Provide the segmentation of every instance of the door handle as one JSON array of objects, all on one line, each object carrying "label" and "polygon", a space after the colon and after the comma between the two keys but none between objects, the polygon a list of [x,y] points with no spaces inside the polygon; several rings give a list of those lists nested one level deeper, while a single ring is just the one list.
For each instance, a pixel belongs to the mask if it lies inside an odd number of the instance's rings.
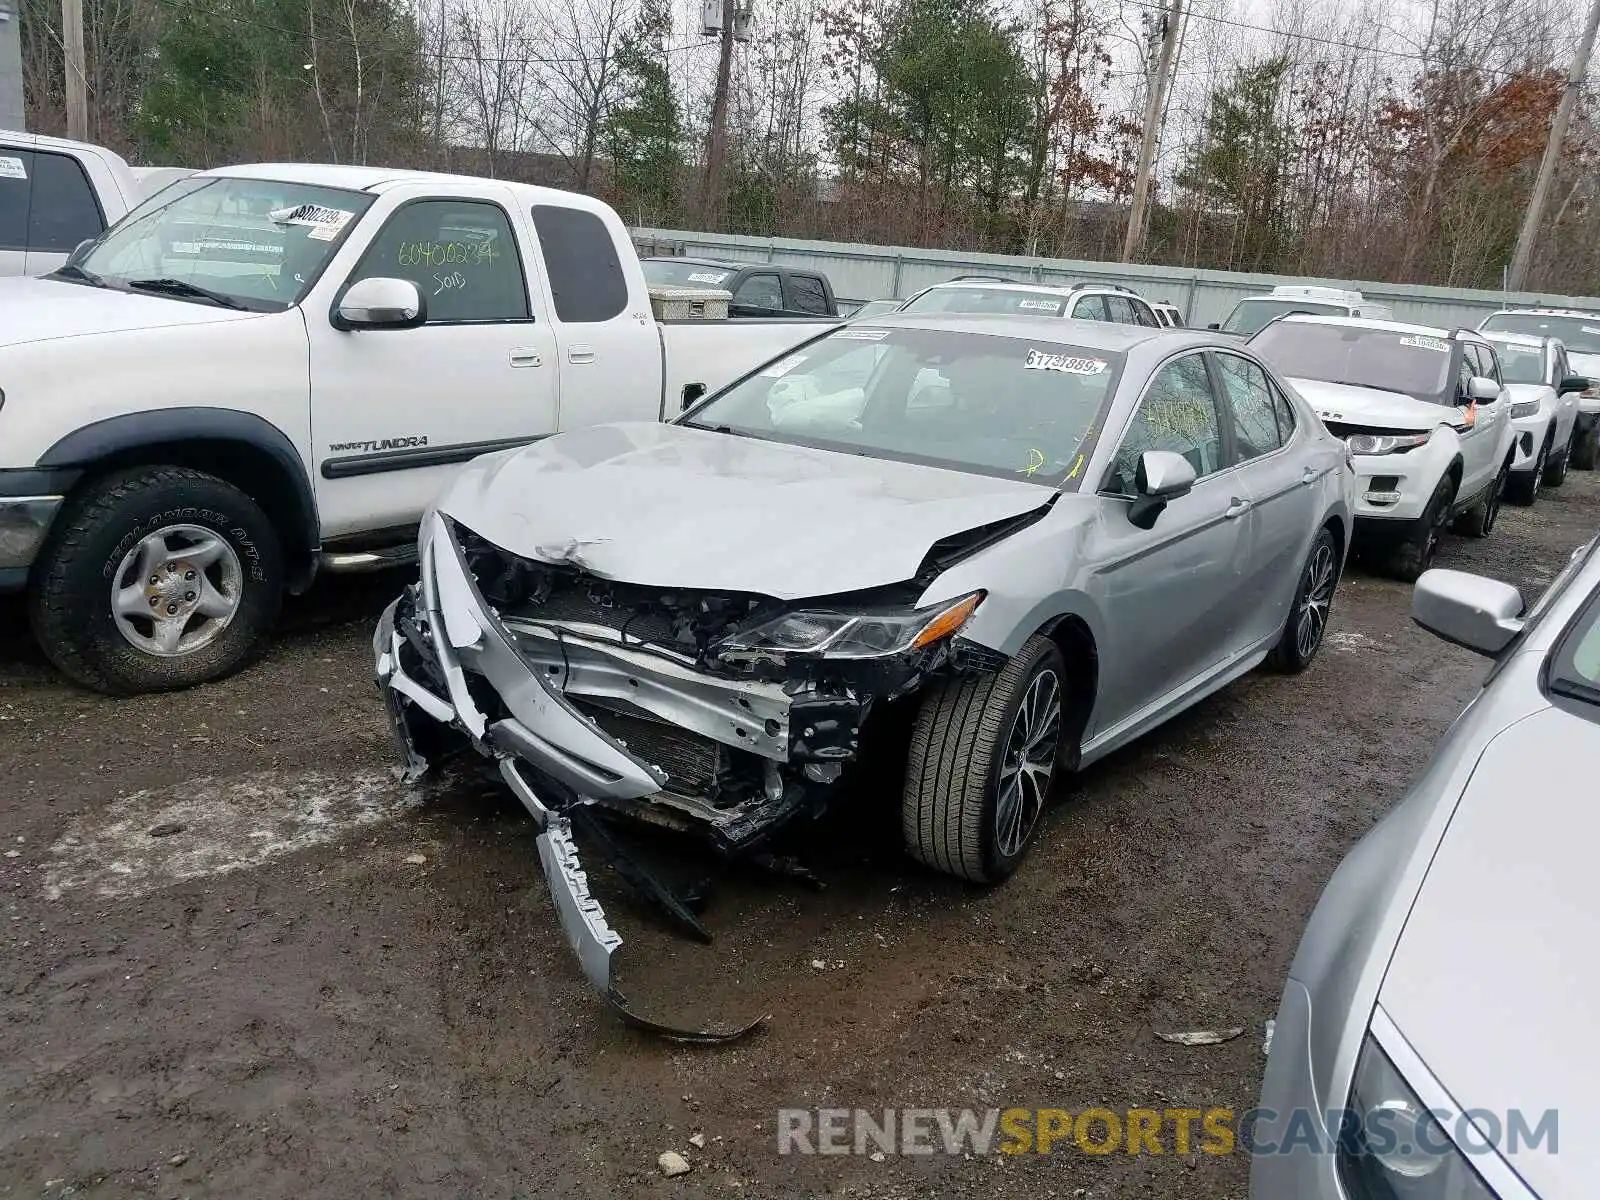
[{"label": "door handle", "polygon": [[1228,519],[1235,519],[1244,515],[1252,508],[1251,500],[1234,497],[1223,515]]},{"label": "door handle", "polygon": [[568,361],[574,364],[583,364],[592,363],[595,359],[595,353],[592,347],[585,345],[572,345],[568,351]]},{"label": "door handle", "polygon": [[1300,480],[1303,485],[1308,485],[1316,481],[1319,477],[1319,473],[1314,466],[1307,465],[1303,470]]},{"label": "door handle", "polygon": [[521,368],[538,367],[542,365],[542,356],[534,349],[513,349],[510,353],[510,365],[514,368]]}]

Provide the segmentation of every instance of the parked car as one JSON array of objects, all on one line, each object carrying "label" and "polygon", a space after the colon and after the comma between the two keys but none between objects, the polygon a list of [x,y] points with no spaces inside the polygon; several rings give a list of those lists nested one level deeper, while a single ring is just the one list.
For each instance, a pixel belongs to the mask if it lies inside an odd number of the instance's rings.
[{"label": "parked car", "polygon": [[906,300],[897,311],[909,313],[998,314],[1022,316],[1064,316],[1076,319],[1163,328],[1150,304],[1131,290],[1119,286],[1087,284],[1056,286],[992,281],[981,279],[957,279],[925,288]]},{"label": "parked car", "polygon": [[1411,582],[1432,564],[1441,536],[1452,524],[1468,535],[1486,537],[1494,527],[1513,455],[1512,406],[1492,344],[1474,332],[1366,319],[1295,314],[1273,319],[1246,343],[1276,366],[1352,451],[1357,478],[1356,541],[1383,554],[1397,576]]},{"label": "parked car", "polygon": [[193,172],[178,168],[136,168],[105,147],[0,129],[0,276],[41,275],[60,266],[77,244],[97,236],[148,195]]},{"label": "parked car", "polygon": [[1161,324],[1171,328],[1185,328],[1185,322],[1180,309],[1175,305],[1167,301],[1153,302],[1151,306]]},{"label": "parked car", "polygon": [[1495,658],[1487,679],[1395,808],[1357,844],[1331,877],[1303,933],[1277,1011],[1254,1134],[1251,1199],[1413,1197],[1419,1200],[1555,1200],[1590,1195],[1600,1163],[1588,1123],[1600,1061],[1593,1039],[1575,1034],[1589,1021],[1600,979],[1594,955],[1581,952],[1600,920],[1592,851],[1597,821],[1584,783],[1600,773],[1600,555],[1594,540],[1578,551],[1529,612],[1516,588],[1478,576],[1435,568],[1418,579],[1411,608],[1416,621],[1448,642]]},{"label": "parked car", "polygon": [[893,298],[881,298],[868,301],[853,310],[849,315],[849,319],[856,320],[879,317],[895,311],[902,305],[903,301]]},{"label": "parked car", "polygon": [[836,317],[841,314],[830,283],[824,274],[774,264],[729,262],[683,257],[650,257],[641,260],[646,282],[652,287],[706,287],[731,292],[730,314],[741,317]]},{"label": "parked car", "polygon": [[1277,317],[1292,313],[1384,319],[1392,318],[1392,308],[1369,300],[1358,291],[1314,285],[1278,285],[1265,296],[1247,297],[1239,301],[1223,322],[1211,324],[1208,328],[1248,338]]},{"label": "parked car", "polygon": [[346,166],[259,165],[202,173],[172,184],[48,278],[0,280],[0,590],[27,590],[33,627],[48,657],[76,681],[110,692],[181,687],[233,671],[265,642],[285,590],[303,590],[317,570],[360,570],[411,559],[422,512],[464,461],[583,424],[676,415],[685,397],[722,385],[820,328],[815,320],[657,323],[625,226],[608,206],[577,195],[498,181]]},{"label": "parked car", "polygon": [[1578,440],[1578,396],[1590,387],[1590,379],[1574,375],[1562,343],[1551,337],[1491,332],[1484,335],[1494,348],[1512,401],[1511,416],[1515,436],[1513,461],[1505,495],[1515,503],[1533,504],[1542,485],[1559,486],[1564,482],[1573,447]]},{"label": "parked car", "polygon": [[1584,470],[1594,469],[1600,460],[1600,313],[1564,309],[1524,308],[1499,310],[1482,321],[1478,329],[1485,334],[1505,332],[1556,338],[1563,343],[1573,375],[1587,377],[1591,385],[1578,395],[1577,440],[1573,448],[1570,466]]},{"label": "parked car", "polygon": [[541,855],[565,925],[594,981],[605,987],[612,933],[585,889],[563,815],[576,803],[697,834],[730,855],[748,851],[790,820],[821,810],[862,761],[897,763],[904,848],[926,866],[986,884],[1013,873],[1034,837],[1053,780],[1129,742],[1265,661],[1295,673],[1316,658],[1345,557],[1354,497],[1345,449],[1251,351],[1217,336],[1028,318],[896,314],[873,325],[848,323],[763,366],[668,424],[628,423],[576,431],[477,461],[457,479],[423,524],[420,579],[385,612],[374,640],[377,669],[413,775],[452,743],[488,754],[542,826]]}]

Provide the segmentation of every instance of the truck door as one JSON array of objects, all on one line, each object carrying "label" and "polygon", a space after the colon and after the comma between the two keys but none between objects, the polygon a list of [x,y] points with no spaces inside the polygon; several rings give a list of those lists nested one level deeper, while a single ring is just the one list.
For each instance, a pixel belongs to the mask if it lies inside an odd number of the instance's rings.
[{"label": "truck door", "polygon": [[[538,248],[530,227],[516,216],[513,190],[502,185],[450,184],[448,196],[420,183],[389,192],[365,218],[375,230],[363,247],[342,255],[335,289],[318,288],[332,303],[305,306],[309,334],[315,483],[325,539],[412,527],[463,461],[550,435],[557,427],[557,340],[544,308],[542,288],[528,286],[537,278]],[[415,329],[344,332],[333,327],[329,315],[350,283],[375,276],[415,281],[427,302],[427,322]]]}]

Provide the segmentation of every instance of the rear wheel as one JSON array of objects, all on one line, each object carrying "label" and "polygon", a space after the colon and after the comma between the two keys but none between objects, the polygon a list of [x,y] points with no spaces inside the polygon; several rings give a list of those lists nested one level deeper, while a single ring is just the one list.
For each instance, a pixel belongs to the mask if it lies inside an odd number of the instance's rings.
[{"label": "rear wheel", "polygon": [[1506,489],[1506,498],[1519,505],[1526,506],[1533,504],[1544,481],[1550,455],[1550,446],[1547,440],[1540,448],[1538,455],[1531,470],[1509,474]]},{"label": "rear wheel", "polygon": [[956,677],[943,682],[926,693],[914,722],[902,798],[902,833],[908,854],[929,867],[979,883],[996,883],[1016,870],[1034,836],[1061,757],[1067,682],[1061,652],[1050,639],[1036,634],[999,673]]},{"label": "rear wheel", "polygon": [[1331,530],[1325,527],[1318,532],[1302,571],[1290,615],[1279,641],[1270,654],[1269,660],[1274,669],[1291,674],[1305,670],[1314,659],[1323,641],[1339,574],[1338,549],[1337,541]]},{"label": "rear wheel", "polygon": [[1406,537],[1393,548],[1390,557],[1391,572],[1402,581],[1413,582],[1432,565],[1444,533],[1448,525],[1456,488],[1453,478],[1447,474],[1439,482],[1422,516],[1416,521]]}]

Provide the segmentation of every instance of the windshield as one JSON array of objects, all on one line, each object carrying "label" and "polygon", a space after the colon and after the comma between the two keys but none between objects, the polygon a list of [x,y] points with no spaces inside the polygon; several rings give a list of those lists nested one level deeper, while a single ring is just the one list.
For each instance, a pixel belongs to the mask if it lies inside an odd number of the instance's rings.
[{"label": "windshield", "polygon": [[[1549,673],[1549,687],[1553,693],[1600,707],[1600,594],[1591,597],[1572,625],[1565,631],[1554,650]],[[1556,590],[1553,584],[1546,595]]]},{"label": "windshield", "polygon": [[1122,355],[1078,346],[998,335],[851,325],[766,366],[684,416],[683,424],[788,443],[1052,484],[1076,481],[1124,364]]},{"label": "windshield", "polygon": [[1451,342],[1442,337],[1344,325],[1292,321],[1274,323],[1250,339],[1250,345],[1272,361],[1281,373],[1291,377],[1368,387],[1438,401],[1446,394],[1452,358]]},{"label": "windshield", "polygon": [[1551,337],[1561,340],[1570,353],[1600,355],[1600,313],[1589,316],[1577,316],[1536,313],[1500,313],[1489,317],[1480,329],[1484,332],[1493,331],[1511,332]]},{"label": "windshield", "polygon": [[931,313],[1029,315],[1060,316],[1071,298],[1045,291],[1032,291],[1014,288],[991,288],[963,286],[931,289],[909,300],[900,311]]},{"label": "windshield", "polygon": [[863,304],[850,315],[852,319],[858,319],[866,317],[879,316],[897,310],[902,302],[895,299],[879,299],[868,301]]},{"label": "windshield", "polygon": [[725,286],[736,272],[730,268],[678,260],[645,259],[640,261],[647,283],[652,286],[701,287],[713,288]]},{"label": "windshield", "polygon": [[1239,302],[1221,327],[1223,331],[1250,336],[1262,329],[1267,323],[1277,317],[1296,312],[1317,315],[1348,315],[1348,309],[1342,306],[1295,299],[1250,298]]},{"label": "windshield", "polygon": [[[354,223],[375,198],[368,194],[318,186],[256,179],[194,177],[172,183],[132,211],[74,263],[79,274],[105,286],[155,292],[140,283],[171,281],[209,291],[237,306],[257,311],[280,311],[300,302]],[[169,295],[181,289],[162,288]]]},{"label": "windshield", "polygon": [[1543,346],[1532,346],[1490,338],[1499,358],[1504,383],[1541,384],[1545,382],[1544,351]]}]

